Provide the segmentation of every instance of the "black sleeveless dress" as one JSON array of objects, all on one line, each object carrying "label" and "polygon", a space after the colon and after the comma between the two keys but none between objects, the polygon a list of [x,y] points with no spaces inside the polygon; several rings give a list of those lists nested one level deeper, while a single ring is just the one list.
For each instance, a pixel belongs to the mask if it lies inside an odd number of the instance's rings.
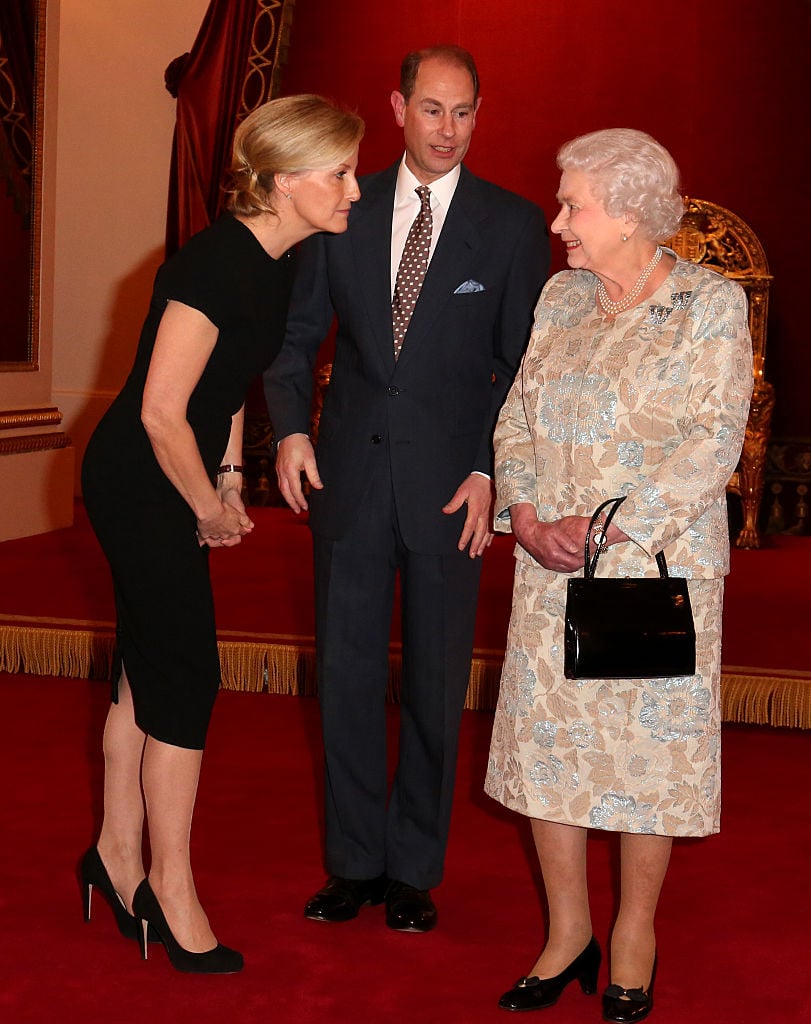
[{"label": "black sleeveless dress", "polygon": [[158,327],[168,300],[176,300],[202,312],[220,330],[217,341],[188,405],[187,416],[212,483],[227,445],[233,416],[244,402],[251,381],[271,363],[282,343],[294,268],[290,253],[278,260],[269,257],[250,230],[228,213],[194,237],[159,269],[132,370],[122,390],[100,422],[87,447],[82,468],[82,491],[88,515],[112,569],[117,618],[117,647],[113,678],[113,699],[117,701],[117,684],[122,661],[130,683],[138,727],[158,740],[182,747],[201,750],[221,680],[207,548],[198,546],[194,513],[160,468],[140,419],[144,385]]}]

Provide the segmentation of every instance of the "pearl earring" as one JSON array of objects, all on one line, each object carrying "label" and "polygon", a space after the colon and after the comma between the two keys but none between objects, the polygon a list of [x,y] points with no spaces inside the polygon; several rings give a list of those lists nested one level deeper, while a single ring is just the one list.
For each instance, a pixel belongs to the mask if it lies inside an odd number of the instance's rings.
[{"label": "pearl earring", "polygon": [[292,194],[288,193],[284,195],[287,200],[291,200],[292,198]]},{"label": "pearl earring", "polygon": [[623,242],[627,242],[628,240],[628,235],[623,233],[621,237]]}]

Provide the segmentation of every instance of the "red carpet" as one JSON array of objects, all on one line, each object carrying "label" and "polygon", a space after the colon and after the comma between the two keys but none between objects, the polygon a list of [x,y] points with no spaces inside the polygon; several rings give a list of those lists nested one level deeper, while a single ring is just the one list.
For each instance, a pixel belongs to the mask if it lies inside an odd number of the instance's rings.
[{"label": "red carpet", "polygon": [[[225,687],[235,689],[293,693],[314,693],[312,562],[310,534],[305,521],[285,508],[252,508],[256,531],[238,548],[211,552]],[[0,670],[96,678],[105,677],[112,648],[113,608],[109,572],[81,505],[77,501],[74,527],[45,535],[0,543]],[[753,551],[733,549],[724,610],[724,715],[727,720],[811,727],[811,638],[807,625],[811,618],[811,538],[780,535],[768,538],[768,547]],[[499,536],[485,556],[468,707],[488,709],[494,706],[510,608],[513,563],[511,538]],[[398,625],[395,621],[392,667],[395,682],[398,669]]]},{"label": "red carpet", "polygon": [[[84,925],[73,867],[95,833],[101,787],[100,735],[109,693],[103,683],[0,674],[4,729],[0,766],[5,783],[4,835],[0,850],[0,1019],[11,1024],[404,1024],[505,1024],[509,1018],[495,1006],[499,994],[530,967],[543,941],[542,901],[527,848],[527,824],[484,797],[481,789],[492,715],[470,711],[464,715],[456,799],[445,883],[435,892],[440,914],[439,928],[429,935],[401,935],[385,928],[382,908],[366,909],[356,921],[331,927],[303,919],[302,904],[323,878],[320,856],[320,743],[314,699],[223,692],[216,708],[204,767],[193,841],[198,886],[219,937],[245,952],[245,972],[231,977],[198,977],[174,973],[160,947],[150,947],[150,961],[141,963],[136,944],[120,938],[107,905],[96,897],[93,922]],[[807,882],[811,833],[807,795],[811,788],[811,732],[736,725],[724,728],[724,808],[721,835],[703,840],[677,842],[657,921],[660,964],[653,1020],[659,1024],[742,1024],[811,1021],[811,986],[807,964],[811,890]],[[596,934],[604,944],[613,912],[614,841],[597,835],[591,842],[590,877]],[[537,1018],[549,1024],[595,1024],[600,1020],[599,999],[583,997],[576,985],[567,988],[557,1006]],[[391,707],[392,739],[397,716]],[[599,985],[608,983],[604,964]]]}]

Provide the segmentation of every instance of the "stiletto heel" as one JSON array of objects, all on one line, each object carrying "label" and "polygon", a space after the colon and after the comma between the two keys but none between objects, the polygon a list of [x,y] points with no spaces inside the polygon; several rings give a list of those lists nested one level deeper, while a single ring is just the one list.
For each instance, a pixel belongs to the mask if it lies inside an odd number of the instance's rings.
[{"label": "stiletto heel", "polygon": [[596,994],[598,974],[602,956],[598,941],[592,936],[588,945],[559,975],[548,979],[541,979],[536,976],[519,978],[513,988],[504,994],[499,1001],[499,1008],[512,1011],[526,1011],[550,1007],[556,1003],[565,987],[573,980],[577,979],[584,994],[591,995]]},{"label": "stiletto heel", "polygon": [[92,891],[95,886],[107,900],[114,914],[120,933],[128,939],[137,939],[139,928],[135,917],[127,911],[125,904],[113,885],[96,846],[92,846],[83,856],[79,868],[79,876],[82,889],[84,916],[86,922],[91,921]]},{"label": "stiletto heel", "polygon": [[160,905],[146,878],[140,884],[133,897],[133,910],[141,925],[138,935],[143,960],[147,959],[147,947],[148,927],[153,929],[166,949],[171,964],[178,971],[191,973],[220,974],[236,973],[243,968],[244,962],[242,954],[221,944],[208,951],[201,953],[192,952],[181,947],[172,934]]},{"label": "stiletto heel", "polygon": [[655,953],[650,983],[646,991],[641,988],[625,989],[617,985],[610,984],[603,995],[603,1020],[615,1024],[633,1024],[646,1018],[653,1009],[653,997],[658,958]]}]

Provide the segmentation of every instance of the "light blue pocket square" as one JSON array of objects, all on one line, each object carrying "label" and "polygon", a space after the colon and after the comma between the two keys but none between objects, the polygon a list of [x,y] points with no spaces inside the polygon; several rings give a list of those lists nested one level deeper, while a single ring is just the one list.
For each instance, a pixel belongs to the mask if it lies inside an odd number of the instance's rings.
[{"label": "light blue pocket square", "polygon": [[470,279],[461,284],[455,289],[454,294],[467,294],[477,292],[481,292],[485,290],[484,285],[477,281]]}]

